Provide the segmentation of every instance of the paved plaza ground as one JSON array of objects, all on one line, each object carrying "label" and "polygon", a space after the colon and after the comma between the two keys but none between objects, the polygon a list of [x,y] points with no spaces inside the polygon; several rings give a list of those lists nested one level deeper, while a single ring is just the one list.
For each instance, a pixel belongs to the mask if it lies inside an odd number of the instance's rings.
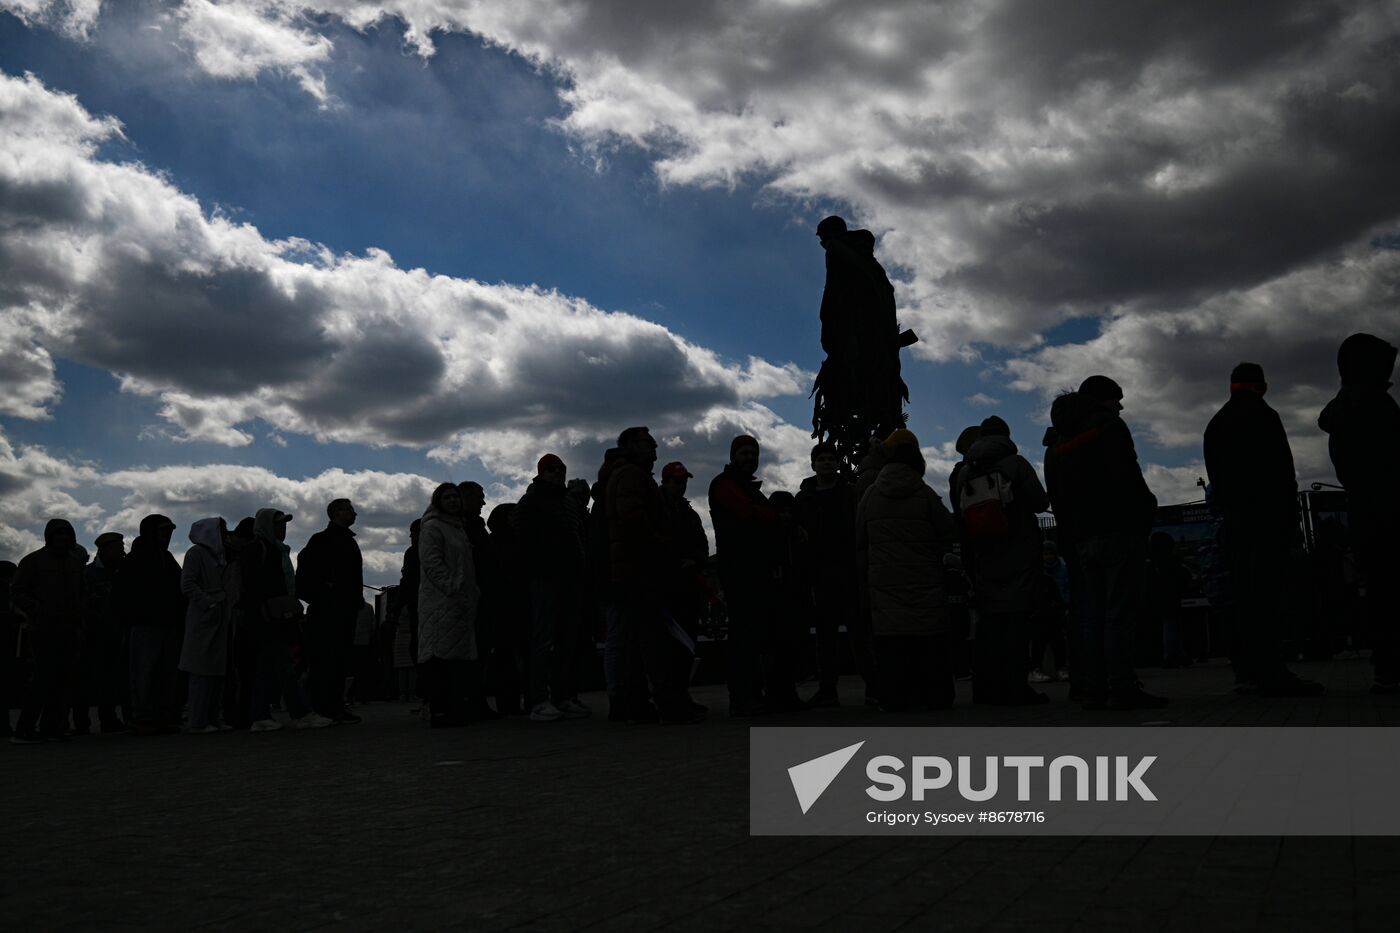
[{"label": "paved plaza ground", "polygon": [[[945,713],[889,716],[859,705],[781,718],[728,721],[722,687],[701,688],[696,695],[719,715],[697,727],[610,725],[602,719],[544,724],[515,720],[433,732],[399,703],[361,706],[364,724],[316,731],[164,737],[95,736],[60,744],[0,747],[0,777],[7,792],[0,846],[0,929],[17,931],[110,929],[597,930],[1034,930],[1038,931],[1393,930],[1400,928],[1400,838],[751,838],[748,834],[748,727],[753,724],[890,725],[1132,724],[1151,721],[1227,725],[1400,725],[1400,697],[1371,697],[1368,664],[1357,658],[1296,667],[1329,686],[1325,697],[1283,700],[1236,696],[1223,661],[1180,671],[1142,671],[1148,689],[1174,697],[1170,710],[1141,713],[1084,712],[1064,700],[1064,685],[1046,685],[1056,702],[1029,709],[973,708],[960,682],[958,707]],[[860,694],[858,681],[846,680],[842,691],[852,704]],[[586,695],[601,715],[605,697]]]}]

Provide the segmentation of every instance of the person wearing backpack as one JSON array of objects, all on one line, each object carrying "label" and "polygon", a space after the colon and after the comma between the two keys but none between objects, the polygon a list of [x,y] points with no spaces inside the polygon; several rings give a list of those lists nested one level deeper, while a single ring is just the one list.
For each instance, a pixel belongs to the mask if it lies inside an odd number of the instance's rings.
[{"label": "person wearing backpack", "polygon": [[957,475],[960,514],[964,538],[972,544],[970,567],[980,613],[976,640],[972,695],[975,703],[1018,705],[1048,702],[1048,697],[1027,685],[1025,663],[1041,577],[1041,537],[1036,514],[1048,510],[1049,499],[1032,465],[1020,455],[1005,421],[993,415],[982,422],[979,439],[968,448],[966,465]]}]

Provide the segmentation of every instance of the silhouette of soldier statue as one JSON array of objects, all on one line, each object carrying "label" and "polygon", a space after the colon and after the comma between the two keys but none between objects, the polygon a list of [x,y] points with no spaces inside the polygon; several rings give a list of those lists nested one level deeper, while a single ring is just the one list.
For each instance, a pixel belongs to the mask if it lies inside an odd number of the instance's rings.
[{"label": "silhouette of soldier statue", "polygon": [[907,417],[901,408],[908,399],[908,389],[900,375],[899,349],[918,341],[912,330],[899,331],[893,287],[874,253],[874,236],[869,230],[848,230],[843,218],[831,215],[820,222],[816,232],[826,253],[826,279],[820,314],[822,346],[827,355],[814,384],[813,438],[833,443],[846,470],[851,473],[865,452],[871,436],[883,437],[906,424]]}]

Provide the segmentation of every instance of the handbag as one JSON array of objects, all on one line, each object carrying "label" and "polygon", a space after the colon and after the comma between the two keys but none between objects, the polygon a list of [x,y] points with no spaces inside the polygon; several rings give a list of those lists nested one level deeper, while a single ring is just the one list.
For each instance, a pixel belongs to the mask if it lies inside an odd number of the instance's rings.
[{"label": "handbag", "polygon": [[263,613],[270,621],[284,623],[296,622],[301,619],[303,613],[301,602],[291,595],[278,595],[266,600],[263,607]]}]

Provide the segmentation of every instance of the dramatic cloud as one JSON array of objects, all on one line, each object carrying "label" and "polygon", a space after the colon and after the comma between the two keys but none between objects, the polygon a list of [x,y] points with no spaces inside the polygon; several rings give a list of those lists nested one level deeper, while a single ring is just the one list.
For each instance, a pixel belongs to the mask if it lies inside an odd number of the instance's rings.
[{"label": "dramatic cloud", "polygon": [[30,78],[0,77],[0,119],[8,127],[0,148],[0,351],[27,365],[27,389],[9,402],[13,414],[35,416],[56,395],[49,352],[117,372],[124,390],[161,399],[161,415],[182,437],[236,446],[253,442],[255,418],[279,430],[352,443],[447,447],[471,456],[455,434],[493,431],[599,440],[615,435],[619,418],[690,428],[712,408],[736,408],[756,399],[805,393],[812,377],[795,366],[755,359],[737,365],[636,316],[601,311],[586,302],[537,287],[492,285],[399,268],[387,253],[372,248],[363,256],[338,255],[301,240],[270,241],[252,227],[212,213],[144,165],[103,162],[96,147],[121,131],[114,121],[90,116],[78,102]]}]

